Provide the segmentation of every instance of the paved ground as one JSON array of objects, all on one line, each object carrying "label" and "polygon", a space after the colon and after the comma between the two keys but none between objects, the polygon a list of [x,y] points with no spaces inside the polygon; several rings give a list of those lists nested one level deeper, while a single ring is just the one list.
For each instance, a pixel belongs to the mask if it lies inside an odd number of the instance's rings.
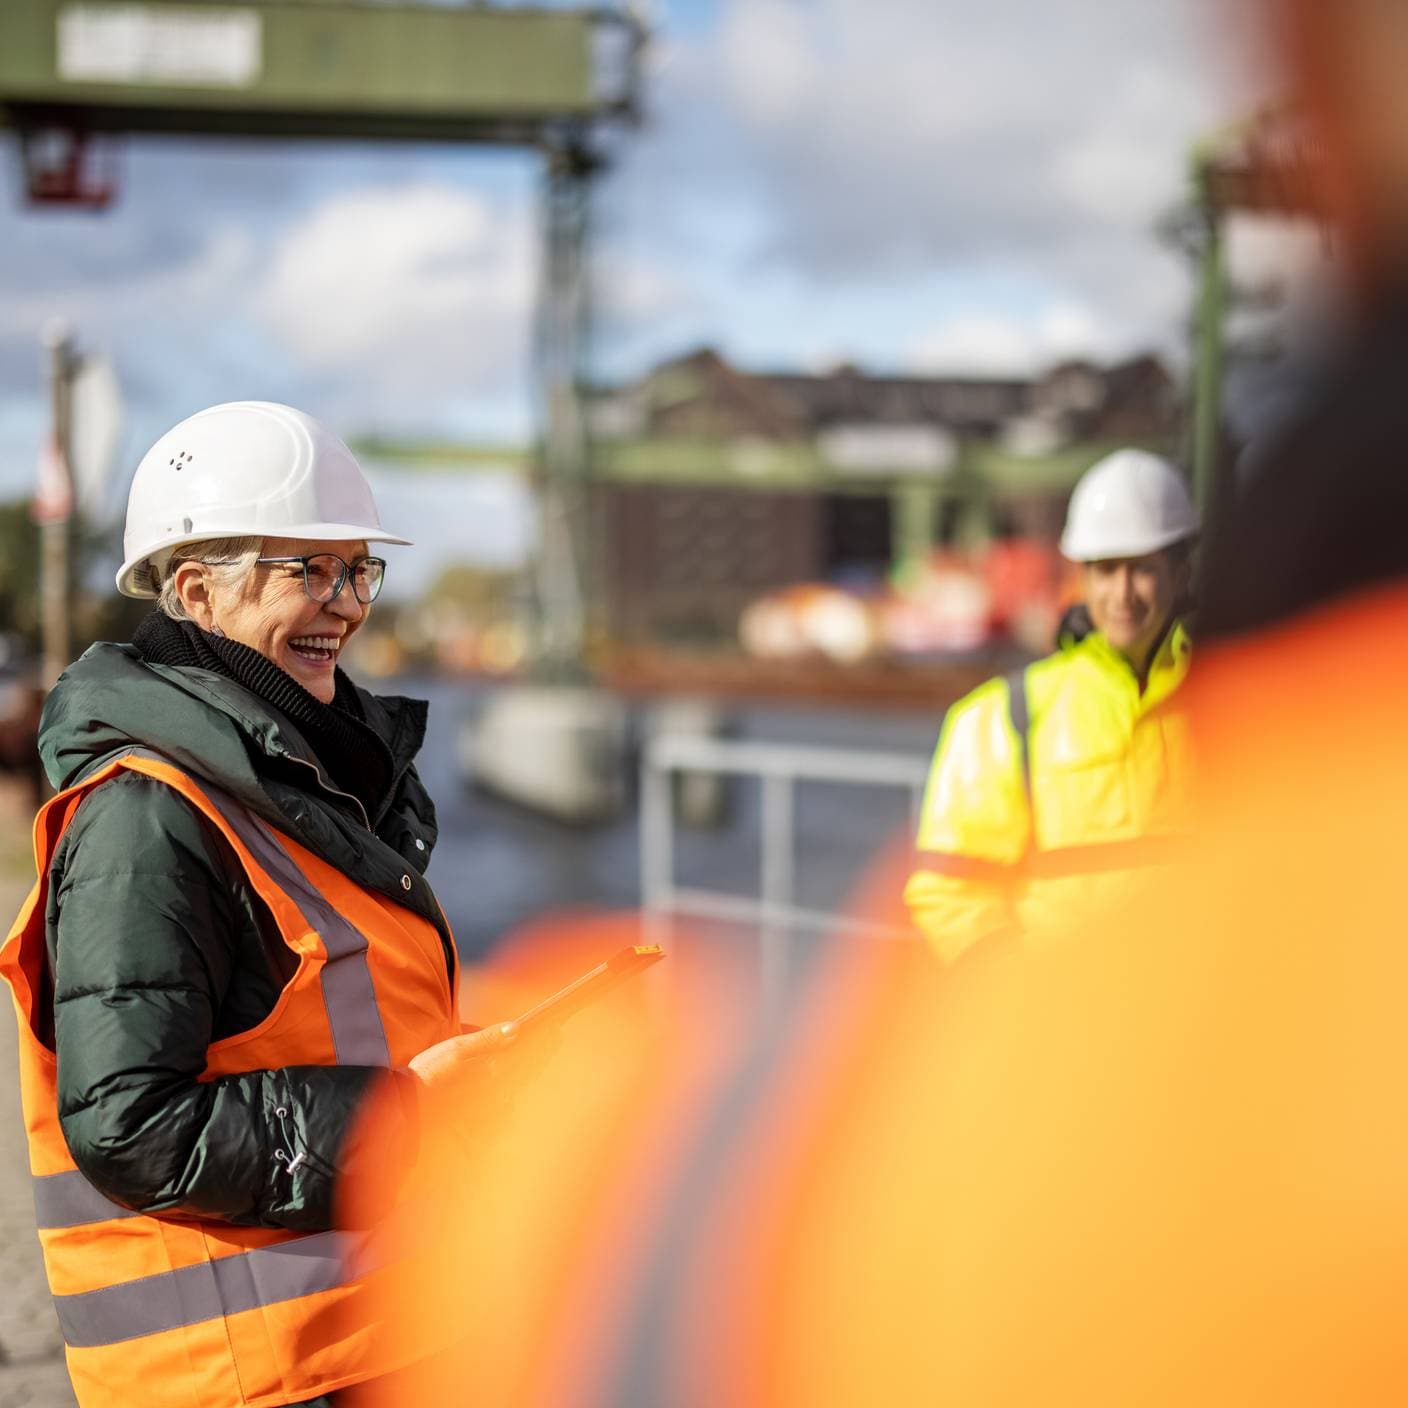
[{"label": "paved ground", "polygon": [[[16,1032],[8,990],[0,983],[0,1408],[73,1408],[74,1402],[63,1363],[61,1342],[45,1281],[36,1233],[16,1069]],[[32,881],[29,835],[32,809],[26,790],[7,777],[0,780],[0,933],[6,932]]]}]

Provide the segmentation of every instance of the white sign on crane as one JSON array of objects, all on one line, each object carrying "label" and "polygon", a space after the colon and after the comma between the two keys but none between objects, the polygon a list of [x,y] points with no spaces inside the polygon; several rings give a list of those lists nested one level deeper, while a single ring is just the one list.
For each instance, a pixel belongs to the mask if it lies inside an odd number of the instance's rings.
[{"label": "white sign on crane", "polygon": [[65,81],[243,88],[255,85],[262,71],[262,19],[257,9],[208,6],[176,8],[129,3],[72,4],[60,12],[57,23],[57,73]]}]

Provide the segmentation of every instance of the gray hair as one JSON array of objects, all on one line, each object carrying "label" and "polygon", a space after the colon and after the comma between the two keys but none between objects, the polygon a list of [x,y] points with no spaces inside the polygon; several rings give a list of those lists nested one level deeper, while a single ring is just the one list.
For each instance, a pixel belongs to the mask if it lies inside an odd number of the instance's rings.
[{"label": "gray hair", "polygon": [[182,621],[191,619],[180,599],[175,586],[176,570],[183,562],[195,562],[205,565],[216,585],[226,589],[236,587],[247,577],[263,549],[263,537],[242,536],[219,538],[178,545],[159,569],[154,562],[151,569],[154,584],[158,586],[158,608],[172,620]]}]

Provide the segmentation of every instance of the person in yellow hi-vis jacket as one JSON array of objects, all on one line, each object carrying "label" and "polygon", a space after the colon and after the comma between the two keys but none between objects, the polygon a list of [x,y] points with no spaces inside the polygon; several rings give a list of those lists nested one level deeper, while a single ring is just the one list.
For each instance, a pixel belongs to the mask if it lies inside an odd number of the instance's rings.
[{"label": "person in yellow hi-vis jacket", "polygon": [[1199,523],[1181,475],[1171,464],[1143,451],[1124,448],[1089,469],[1072,497],[1060,548],[1079,565],[1093,630],[1019,672],[990,680],[951,708],[943,726],[921,810],[914,868],[904,893],[912,918],[935,951],[950,962],[983,939],[1015,935],[1036,943],[1048,925],[1070,933],[1083,913],[1097,913],[1117,895],[1130,874],[1165,855],[1178,833],[1188,770],[1186,724],[1176,696],[1189,668],[1192,645],[1179,613],[1188,597],[1191,545]]}]

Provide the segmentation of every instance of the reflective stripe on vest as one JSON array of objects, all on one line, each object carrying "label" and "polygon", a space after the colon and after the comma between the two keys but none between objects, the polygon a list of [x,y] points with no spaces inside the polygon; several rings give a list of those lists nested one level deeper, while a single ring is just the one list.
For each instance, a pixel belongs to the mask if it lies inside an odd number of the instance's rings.
[{"label": "reflective stripe on vest", "polygon": [[210,787],[203,788],[260,866],[298,907],[307,923],[322,939],[329,959],[319,975],[338,1065],[392,1065],[367,959],[367,940],[318,893],[262,820]]},{"label": "reflective stripe on vest", "polygon": [[[349,1280],[348,1261],[363,1240],[348,1233],[328,1232],[310,1235],[84,1293],[52,1297],[66,1344],[80,1349],[112,1344],[180,1328],[334,1289]],[[359,1263],[358,1275],[374,1268]]]},{"label": "reflective stripe on vest", "polygon": [[133,1210],[112,1202],[96,1190],[77,1169],[33,1178],[33,1186],[37,1229],[43,1230],[68,1228],[140,1215]]},{"label": "reflective stripe on vest", "polygon": [[[284,849],[266,823],[222,790],[202,780],[199,785],[256,861],[301,912],[309,928],[319,934],[329,958],[321,973],[323,995],[334,1043],[337,1064],[391,1066],[391,1060],[367,960],[367,940],[324,899]],[[120,756],[142,758],[169,765],[171,761],[148,749],[134,749]]]}]

